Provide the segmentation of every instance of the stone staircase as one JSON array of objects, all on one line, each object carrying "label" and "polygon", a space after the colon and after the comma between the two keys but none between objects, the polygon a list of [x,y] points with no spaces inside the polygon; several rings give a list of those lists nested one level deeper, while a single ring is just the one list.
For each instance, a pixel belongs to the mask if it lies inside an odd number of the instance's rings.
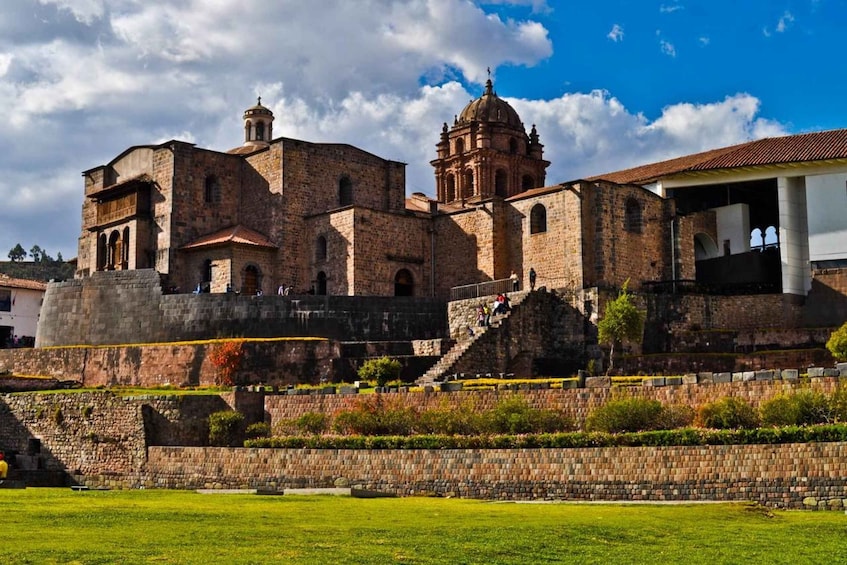
[{"label": "stone staircase", "polygon": [[[418,386],[430,385],[442,381],[454,371],[452,370],[462,357],[486,334],[491,331],[498,331],[502,326],[519,307],[531,292],[521,292],[510,295],[511,310],[504,315],[492,316],[489,327],[474,327],[474,336],[458,342],[415,382]],[[533,292],[543,292],[541,289]]]}]

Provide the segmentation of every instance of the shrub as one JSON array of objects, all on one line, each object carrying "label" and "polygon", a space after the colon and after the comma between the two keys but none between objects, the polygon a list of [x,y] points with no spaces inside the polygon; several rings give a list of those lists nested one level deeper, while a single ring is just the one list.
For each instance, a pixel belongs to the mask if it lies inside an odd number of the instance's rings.
[{"label": "shrub", "polygon": [[341,412],[335,417],[334,427],[339,433],[348,434],[358,434],[371,436],[380,435],[411,435],[418,415],[415,411],[398,403],[387,402],[381,394],[375,394],[359,402],[358,406],[351,410]]},{"label": "shrub", "polygon": [[468,401],[458,406],[443,405],[439,408],[427,410],[419,414],[418,418],[415,424],[415,432],[420,434],[455,435],[475,435],[485,432],[484,416],[477,410],[474,402]]},{"label": "shrub", "polygon": [[398,361],[385,356],[380,358],[368,360],[361,365],[358,370],[358,377],[362,380],[370,381],[375,380],[378,386],[383,387],[390,381],[399,379],[402,366]]},{"label": "shrub", "polygon": [[836,360],[847,360],[847,321],[842,326],[833,332],[826,344],[826,347]]},{"label": "shrub", "polygon": [[755,428],[758,424],[757,414],[751,405],[736,397],[726,397],[717,401],[701,406],[698,412],[698,420],[701,425],[708,428],[723,429],[748,429]]},{"label": "shrub", "polygon": [[760,413],[762,424],[768,426],[809,425],[825,423],[835,420],[835,411],[826,396],[821,393],[805,390],[792,395],[781,395],[763,403],[760,408]]},{"label": "shrub", "polygon": [[829,402],[832,416],[835,421],[842,422],[847,421],[847,385],[840,385],[832,395]]},{"label": "shrub", "polygon": [[230,340],[211,346],[209,353],[209,357],[212,364],[217,368],[219,373],[217,385],[230,386],[235,385],[235,376],[241,365],[244,355],[243,340]]},{"label": "shrub", "polygon": [[302,433],[316,435],[324,433],[328,428],[328,418],[326,414],[315,412],[308,412],[297,418],[294,423],[295,428]]},{"label": "shrub", "polygon": [[587,419],[585,427],[589,431],[600,431],[610,433],[633,432],[659,429],[661,426],[663,410],[661,402],[637,397],[616,400],[611,400],[591,413]]},{"label": "shrub", "polygon": [[60,406],[56,406],[52,413],[52,421],[57,425],[61,425],[64,421],[64,416]]},{"label": "shrub", "polygon": [[657,429],[668,430],[672,430],[689,427],[693,424],[696,416],[696,411],[691,407],[687,405],[671,405],[669,406],[663,406],[659,419],[659,425]]},{"label": "shrub", "polygon": [[572,423],[563,414],[550,410],[540,410],[531,408],[524,397],[514,396],[500,401],[493,410],[484,414],[487,429],[493,433],[519,434],[564,431],[572,428]]},{"label": "shrub", "polygon": [[264,422],[258,422],[248,425],[245,431],[245,435],[247,439],[253,439],[270,437],[271,433],[270,425]]},{"label": "shrub", "polygon": [[236,447],[240,442],[243,434],[244,422],[244,418],[243,414],[233,411],[221,411],[210,414],[209,419],[209,444],[215,446],[223,446]]}]

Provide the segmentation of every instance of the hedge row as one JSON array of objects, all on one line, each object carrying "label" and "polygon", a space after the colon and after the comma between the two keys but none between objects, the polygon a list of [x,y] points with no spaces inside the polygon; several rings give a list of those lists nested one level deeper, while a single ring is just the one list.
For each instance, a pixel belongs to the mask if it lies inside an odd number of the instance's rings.
[{"label": "hedge row", "polygon": [[350,449],[494,449],[616,447],[732,445],[773,444],[847,441],[847,424],[829,424],[813,426],[790,426],[775,428],[720,430],[692,428],[669,430],[614,434],[601,432],[575,432],[519,435],[452,436],[442,435],[386,436],[290,436],[253,439],[245,442],[245,447],[269,448]]}]

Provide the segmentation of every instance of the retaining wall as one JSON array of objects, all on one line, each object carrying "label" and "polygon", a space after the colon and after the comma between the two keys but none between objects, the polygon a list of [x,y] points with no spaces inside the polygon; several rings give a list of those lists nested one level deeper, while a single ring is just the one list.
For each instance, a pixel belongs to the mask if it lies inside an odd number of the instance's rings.
[{"label": "retaining wall", "polygon": [[267,489],[332,487],[341,478],[356,486],[401,495],[434,495],[506,500],[561,499],[574,500],[665,500],[756,501],[773,507],[842,509],[847,499],[847,443],[742,446],[654,447],[556,449],[359,450],[183,448],[154,447],[149,450],[147,486],[161,488],[258,488]]},{"label": "retaining wall", "polygon": [[366,341],[432,339],[443,337],[446,331],[446,308],[443,300],[415,297],[305,296],[241,296],[233,294],[184,294],[162,295],[159,274],[152,270],[94,272],[87,278],[49,284],[42,307],[36,342],[37,346],[124,344],[155,343],[228,337],[321,337],[351,341]]}]

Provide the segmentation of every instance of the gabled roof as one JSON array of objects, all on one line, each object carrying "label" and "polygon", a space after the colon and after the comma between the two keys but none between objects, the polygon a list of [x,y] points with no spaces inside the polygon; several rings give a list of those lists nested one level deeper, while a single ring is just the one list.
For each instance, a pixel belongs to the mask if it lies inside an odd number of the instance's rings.
[{"label": "gabled roof", "polygon": [[668,160],[595,176],[588,180],[602,179],[624,184],[644,184],[665,177],[682,173],[697,171],[710,171],[748,167],[847,159],[847,129],[826,131],[763,139]]},{"label": "gabled roof", "polygon": [[199,238],[181,247],[182,250],[189,250],[222,245],[235,244],[262,247],[270,249],[277,249],[277,246],[261,233],[241,225],[237,225],[217,231]]},{"label": "gabled roof", "polygon": [[46,291],[47,284],[43,282],[25,279],[20,279],[8,276],[4,274],[0,274],[0,288],[7,288],[22,289],[42,291]]}]

